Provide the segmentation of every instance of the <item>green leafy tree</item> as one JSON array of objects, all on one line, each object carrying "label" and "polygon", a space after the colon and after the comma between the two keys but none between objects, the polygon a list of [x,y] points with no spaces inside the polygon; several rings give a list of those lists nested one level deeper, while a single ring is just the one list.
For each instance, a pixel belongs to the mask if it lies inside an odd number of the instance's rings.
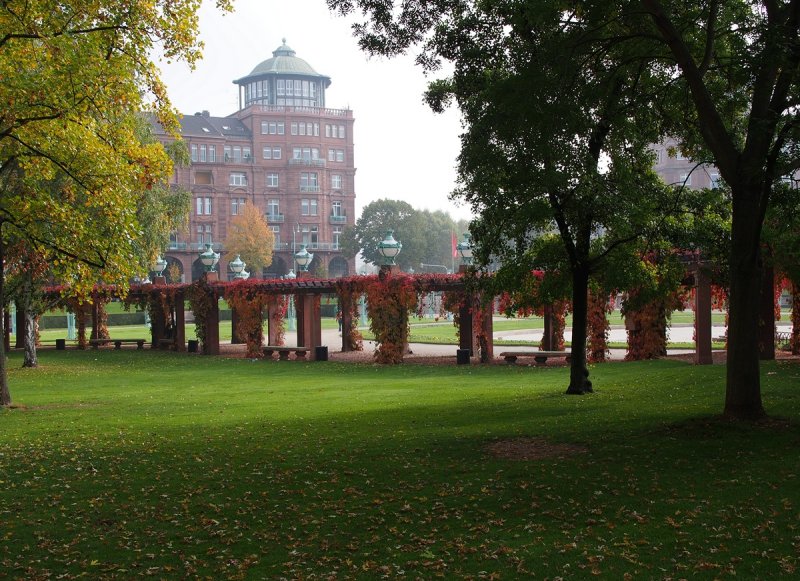
[{"label": "green leafy tree", "polygon": [[421,264],[433,264],[452,268],[451,240],[458,227],[452,218],[444,211],[417,210],[405,201],[381,199],[367,205],[354,226],[345,230],[342,243],[345,254],[352,257],[361,253],[366,262],[380,265],[383,260],[377,249],[379,244],[384,238],[388,230],[393,230],[395,239],[399,240],[403,246],[396,262],[405,270],[419,270]]},{"label": "green leafy tree", "polygon": [[[651,98],[647,111],[653,112],[661,134],[678,138],[682,151],[693,159],[713,161],[730,188],[732,204],[731,240],[729,253],[730,315],[725,415],[739,420],[763,417],[758,356],[758,308],[762,275],[761,230],[774,185],[800,167],[798,74],[800,70],[800,0],[748,0],[683,2],[679,0],[619,1],[569,5],[560,2],[500,0],[488,3],[459,0],[436,2],[408,1],[399,6],[384,0],[327,0],[330,7],[345,13],[360,9],[368,21],[354,28],[363,49],[391,56],[417,44],[421,49],[417,61],[433,70],[444,58],[458,63],[464,39],[498,36],[497,18],[509,24],[500,33],[512,35],[510,28],[531,39],[523,57],[535,58],[539,50],[553,50],[554,30],[562,30],[570,44],[562,44],[558,53],[569,64],[575,51],[588,51],[593,56],[584,72],[592,79],[610,64],[638,67],[641,74],[640,96]],[[489,77],[503,68],[511,46],[500,48],[496,54],[501,67],[495,68],[491,61],[481,70]],[[596,97],[579,92],[575,96],[575,116],[585,115],[584,99]],[[583,28],[586,34],[575,41],[568,32]],[[629,128],[632,137],[644,126],[638,124]],[[525,91],[518,92],[520,100],[528,97]]]},{"label": "green leafy tree", "polygon": [[[137,213],[144,192],[167,180],[172,164],[161,145],[140,140],[141,119],[138,112],[151,109],[164,127],[174,131],[178,125],[155,65],[148,57],[157,50],[168,60],[184,60],[192,67],[200,55],[196,0],[134,0],[123,3],[81,0],[68,3],[55,0],[8,1],[0,3],[0,102],[4,103],[0,124],[0,262],[5,239],[24,239],[32,250],[54,257],[49,262],[53,275],[77,288],[89,286],[99,279],[124,284],[142,265],[140,238],[142,233]],[[4,358],[0,352],[0,405],[11,404]],[[3,280],[0,274],[0,304],[5,305]],[[229,8],[228,0],[218,0],[217,5]]]},{"label": "green leafy tree", "polygon": [[403,244],[402,250],[395,261],[404,270],[417,267],[423,255],[424,241],[422,237],[422,223],[418,212],[407,202],[397,200],[379,199],[365,206],[354,227],[346,229],[343,235],[343,251],[350,257],[360,253],[366,262],[378,265],[382,264],[383,258],[378,251],[378,245],[384,238],[388,230],[393,230],[395,238]]},{"label": "green leafy tree", "polygon": [[[543,269],[562,282],[550,281],[544,286],[572,294],[573,314],[571,374],[567,392],[578,394],[591,390],[586,363],[587,307],[589,281],[609,259],[629,257],[619,249],[638,242],[651,228],[652,216],[661,208],[663,189],[651,170],[653,158],[648,146],[658,134],[635,116],[649,114],[644,100],[639,97],[639,84],[645,82],[638,67],[609,59],[607,54],[596,54],[590,41],[580,48],[598,22],[586,19],[570,27],[561,26],[562,2],[539,2],[536,13],[518,14],[501,3],[459,8],[461,20],[445,18],[455,28],[430,42],[428,48],[452,61],[455,73],[448,79],[432,83],[426,97],[436,111],[455,99],[466,121],[459,164],[461,186],[457,194],[467,200],[480,217],[472,227],[481,264],[488,264],[492,256],[501,257],[503,271],[498,278],[507,289],[525,289],[533,269]],[[556,300],[561,296],[540,296],[540,300]]]},{"label": "green leafy tree", "polygon": [[228,235],[225,242],[225,248],[231,257],[240,256],[252,273],[260,274],[263,268],[269,267],[272,263],[272,259],[274,248],[274,234],[264,219],[263,214],[254,204],[247,202],[238,215],[231,219]]}]

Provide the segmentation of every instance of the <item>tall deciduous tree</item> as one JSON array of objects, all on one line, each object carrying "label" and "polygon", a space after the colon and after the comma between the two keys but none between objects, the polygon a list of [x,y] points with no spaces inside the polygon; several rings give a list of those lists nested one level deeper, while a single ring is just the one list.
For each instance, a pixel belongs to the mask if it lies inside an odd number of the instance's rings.
[{"label": "tall deciduous tree", "polygon": [[[49,263],[55,275],[78,286],[91,284],[99,278],[123,284],[140,263],[136,241],[142,233],[136,210],[144,192],[167,179],[172,165],[161,145],[139,140],[139,111],[152,108],[162,125],[172,130],[178,127],[157,68],[148,56],[157,51],[169,60],[184,60],[192,67],[200,55],[196,0],[134,0],[122,3],[105,1],[11,0],[0,3],[0,102],[4,103],[0,119],[0,256],[6,232],[55,257]],[[0,405],[10,405],[4,357],[0,354]],[[0,305],[6,303],[0,274]],[[217,0],[218,5],[228,7],[228,0]]]},{"label": "tall deciduous tree", "polygon": [[[595,64],[604,67],[613,62],[638,67],[648,82],[640,87],[652,97],[652,107],[663,132],[679,139],[683,150],[692,157],[712,160],[731,189],[732,207],[730,258],[730,319],[725,414],[736,419],[754,419],[764,415],[760,385],[758,353],[758,312],[762,267],[760,251],[761,229],[774,184],[800,167],[798,75],[800,71],[800,0],[703,0],[688,3],[681,0],[648,0],[569,4],[556,3],[557,19],[538,18],[552,6],[547,0],[522,2],[504,0],[488,3],[459,0],[436,2],[408,1],[399,6],[388,0],[327,0],[330,7],[348,13],[359,7],[369,20],[355,29],[364,50],[394,55],[416,44],[423,46],[417,61],[434,70],[442,58],[458,62],[459,52],[452,50],[465,34],[492,36],[496,21],[486,14],[502,14],[509,22],[529,26],[532,58],[541,47],[535,36],[556,28],[566,31],[592,21],[584,37],[559,47],[567,62],[575,51],[591,51],[606,58],[591,60],[585,74],[591,78],[596,74]],[[586,95],[577,94],[575,116],[586,113],[580,106]],[[491,76],[495,68],[486,65],[484,73]]]},{"label": "tall deciduous tree", "polygon": [[238,215],[231,219],[229,231],[225,244],[226,249],[232,259],[236,255],[240,256],[252,273],[260,274],[262,269],[271,265],[274,248],[274,234],[267,224],[261,212],[254,204],[247,202],[243,207]]},{"label": "tall deciduous tree", "polygon": [[405,270],[411,269],[420,270],[420,264],[435,265],[451,269],[454,263],[452,253],[452,236],[459,230],[459,226],[450,215],[442,211],[417,210],[405,201],[381,199],[366,205],[354,226],[346,230],[343,237],[343,251],[352,257],[360,253],[368,263],[381,264],[383,259],[377,249],[389,229],[394,230],[394,237],[403,244],[402,252],[397,258],[397,263]]}]

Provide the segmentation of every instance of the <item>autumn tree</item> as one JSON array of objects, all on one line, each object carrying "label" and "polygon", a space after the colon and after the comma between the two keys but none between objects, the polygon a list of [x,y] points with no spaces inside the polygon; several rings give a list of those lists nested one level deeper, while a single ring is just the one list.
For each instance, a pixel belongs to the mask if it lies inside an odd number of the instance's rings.
[{"label": "autumn tree", "polygon": [[[169,60],[182,60],[193,66],[200,55],[197,11],[200,5],[194,0],[133,0],[123,3],[78,1],[66,3],[55,0],[7,1],[0,4],[0,100],[3,104],[0,126],[0,259],[5,241],[11,237],[27,241],[31,248],[52,256],[49,265],[54,275],[78,288],[102,280],[124,284],[140,265],[137,242],[142,233],[137,211],[144,193],[168,179],[172,165],[163,147],[140,139],[141,111],[152,110],[163,126],[174,132],[178,125],[156,67],[149,57],[157,52]],[[4,357],[0,352],[0,405],[11,404]],[[0,274],[0,305],[5,305],[3,280]],[[217,0],[218,6],[228,7],[228,0]]]},{"label": "autumn tree", "polygon": [[[486,3],[463,0],[444,0],[440,2],[407,1],[399,5],[388,0],[327,0],[330,7],[347,14],[359,8],[367,20],[354,26],[361,46],[367,51],[394,56],[413,46],[419,47],[418,63],[435,71],[443,58],[459,67],[463,39],[497,36],[497,16],[508,24],[499,33],[511,35],[514,27],[530,39],[527,56],[534,58],[539,49],[554,50],[568,61],[576,50],[592,56],[583,73],[591,79],[611,62],[637,67],[646,83],[639,84],[641,95],[648,97],[660,135],[677,137],[684,155],[713,162],[730,188],[732,205],[731,241],[729,251],[730,315],[725,415],[737,419],[756,419],[763,416],[758,357],[758,309],[762,277],[761,230],[774,185],[800,168],[798,75],[800,70],[800,0],[701,0],[693,3],[679,0],[649,0],[567,4],[562,2],[501,0]],[[564,34],[565,44],[546,47],[537,40],[539,34],[552,41],[555,30],[569,31],[584,28],[584,36]],[[585,94],[577,93],[575,115],[584,115]],[[490,57],[481,65],[487,78],[497,71]],[[642,126],[630,126],[631,136],[637,135]],[[496,55],[501,65],[507,54],[503,50]],[[532,110],[542,104],[532,99]]]},{"label": "autumn tree", "polygon": [[254,204],[248,202],[240,209],[240,213],[231,219],[228,235],[225,242],[225,248],[232,260],[238,254],[246,264],[250,272],[260,274],[263,268],[269,267],[272,263],[272,259],[274,247],[274,234],[267,224],[261,212]]}]

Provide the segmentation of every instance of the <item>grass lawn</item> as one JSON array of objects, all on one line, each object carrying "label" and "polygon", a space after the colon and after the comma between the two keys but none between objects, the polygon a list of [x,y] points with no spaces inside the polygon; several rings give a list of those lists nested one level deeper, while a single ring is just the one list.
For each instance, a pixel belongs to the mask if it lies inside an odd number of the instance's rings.
[{"label": "grass lawn", "polygon": [[[160,352],[104,351],[42,351],[39,369],[20,369],[20,354],[10,355],[11,392],[19,408],[0,412],[0,536],[0,577],[25,579],[62,578],[203,577],[212,579],[479,578],[677,578],[714,579],[736,575],[741,579],[791,576],[800,561],[800,364],[764,364],[763,387],[767,410],[792,419],[763,426],[731,425],[713,419],[724,401],[724,366],[697,367],[674,361],[605,364],[593,368],[595,395],[564,396],[568,369],[500,366],[387,366],[236,360]],[[523,442],[522,450],[547,453],[537,460],[505,459],[491,454],[490,444]]]}]

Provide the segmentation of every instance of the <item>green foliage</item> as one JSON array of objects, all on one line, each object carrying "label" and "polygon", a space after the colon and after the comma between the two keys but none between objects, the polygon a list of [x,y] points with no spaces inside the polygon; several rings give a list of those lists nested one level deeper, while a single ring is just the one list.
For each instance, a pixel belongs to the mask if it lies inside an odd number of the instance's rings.
[{"label": "green foliage", "polygon": [[[455,101],[467,118],[461,160],[465,197],[477,198],[491,222],[475,229],[481,259],[487,263],[489,252],[504,247],[522,249],[540,226],[533,218],[546,220],[548,200],[575,273],[591,266],[580,263],[592,234],[599,234],[584,217],[597,214],[596,224],[605,226],[606,216],[629,219],[633,235],[642,216],[657,222],[675,205],[654,206],[652,182],[643,153],[647,143],[670,135],[679,141],[678,149],[698,164],[713,163],[731,190],[732,210],[729,256],[730,310],[730,367],[725,409],[731,418],[750,419],[762,416],[757,335],[761,269],[761,228],[775,185],[800,169],[799,111],[800,89],[800,22],[797,1],[774,2],[751,0],[685,2],[680,0],[649,0],[566,4],[560,1],[516,2],[410,1],[397,5],[369,0],[328,0],[328,6],[344,14],[359,13],[363,21],[353,26],[361,47],[371,54],[396,55],[412,47],[420,50],[416,61],[429,71],[438,71],[443,60],[452,63],[452,76],[434,82],[427,97],[435,110]],[[617,219],[605,233],[616,236],[627,228],[624,222]],[[597,171],[600,151],[609,156],[609,172]],[[528,213],[514,225],[496,217]],[[481,165],[489,171],[463,172]]]},{"label": "green foliage", "polygon": [[[0,562],[11,577],[42,578],[54,571],[67,577],[246,578],[433,578],[437,576],[468,578],[611,578],[688,577],[787,578],[796,572],[797,466],[798,366],[767,363],[764,378],[770,405],[793,420],[763,425],[733,425],[712,419],[724,382],[723,366],[698,367],[672,361],[601,365],[594,373],[605,387],[589,399],[560,396],[566,370],[462,366],[425,367],[266,362],[130,351],[68,352],[42,351],[39,371],[12,369],[21,408],[0,412],[3,427],[4,547]],[[497,456],[502,449],[517,454],[514,460]]]},{"label": "green foliage", "polygon": [[393,230],[395,239],[403,244],[402,250],[396,260],[403,270],[411,268],[418,271],[421,263],[441,265],[451,269],[453,264],[452,247],[452,236],[464,231],[466,226],[464,222],[456,223],[450,215],[442,211],[416,210],[406,202],[397,200],[379,199],[365,206],[360,217],[354,226],[346,228],[343,234],[343,252],[351,257],[361,253],[366,262],[379,265],[383,263],[383,258],[377,250],[378,245],[384,238],[389,229]]}]

